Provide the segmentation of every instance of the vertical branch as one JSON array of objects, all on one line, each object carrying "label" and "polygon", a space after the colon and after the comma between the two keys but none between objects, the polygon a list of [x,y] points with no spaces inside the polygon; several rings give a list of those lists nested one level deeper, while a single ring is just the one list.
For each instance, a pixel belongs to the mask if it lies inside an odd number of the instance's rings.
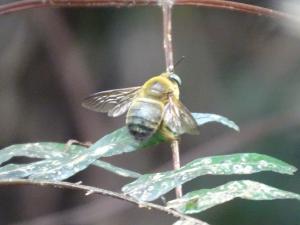
[{"label": "vertical branch", "polygon": [[163,0],[162,8],[163,14],[163,45],[165,54],[166,70],[168,72],[170,72],[174,70],[173,55],[172,36],[172,3],[166,0]]},{"label": "vertical branch", "polygon": [[[166,70],[168,72],[173,72],[174,70],[173,54],[172,37],[172,7],[173,3],[172,0],[162,0],[163,23],[163,45],[165,54]],[[174,140],[171,144],[172,153],[173,167],[176,170],[180,168],[180,159],[179,148],[179,144],[178,140]],[[182,196],[182,188],[183,187],[180,186],[176,187],[176,197],[178,198]]]},{"label": "vertical branch", "polygon": [[[173,167],[176,170],[180,168],[180,158],[179,145],[179,141],[177,140],[173,140],[171,144],[172,153]],[[177,199],[178,198],[182,197],[182,186],[177,186],[175,190],[176,194]]]}]

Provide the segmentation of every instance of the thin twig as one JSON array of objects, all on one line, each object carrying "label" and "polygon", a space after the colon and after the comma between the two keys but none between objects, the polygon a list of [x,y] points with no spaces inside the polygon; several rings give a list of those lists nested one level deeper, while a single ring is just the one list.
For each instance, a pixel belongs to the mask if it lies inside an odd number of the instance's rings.
[{"label": "thin twig", "polygon": [[[162,5],[163,21],[163,45],[165,56],[166,71],[169,72],[173,72],[174,70],[173,54],[172,37],[172,6],[173,1],[164,1]],[[180,168],[180,158],[179,145],[178,140],[175,140],[171,142],[172,155],[173,165],[174,170],[176,170]],[[178,198],[182,197],[182,186],[177,186],[175,192],[176,190],[176,197]]]},{"label": "thin twig", "polygon": [[174,217],[192,222],[196,225],[209,225],[202,221],[186,215],[172,209],[159,205],[151,203],[139,201],[133,198],[120,193],[115,192],[103,189],[85,185],[78,183],[73,183],[57,181],[40,181],[34,180],[18,179],[13,180],[0,180],[0,186],[15,185],[30,185],[47,186],[51,186],[57,188],[62,188],[82,191],[86,193],[86,195],[97,194],[111,197],[117,199],[123,200],[136,205],[141,208],[154,209],[171,215]]},{"label": "thin twig", "polygon": [[172,4],[168,4],[168,1],[165,1],[166,3],[162,5],[163,19],[163,46],[165,54],[166,71],[169,72],[170,72],[174,70],[173,55],[172,36]]},{"label": "thin twig", "polygon": [[[160,0],[22,0],[14,2],[0,5],[0,15],[34,8],[51,7],[120,7],[143,6],[152,6],[159,5]],[[249,4],[236,2],[232,1],[222,0],[176,0],[174,5],[181,5],[196,6],[212,8],[223,9],[248,13],[250,14],[261,15],[269,17],[292,20],[293,21],[300,22],[299,16],[291,15],[288,13]]]},{"label": "thin twig", "polygon": [[[174,170],[180,169],[181,165],[180,160],[179,141],[177,140],[173,140],[175,141],[172,141],[171,145],[173,160],[173,166]],[[182,186],[177,186],[175,190],[176,192],[176,197],[178,198],[182,197]]]}]

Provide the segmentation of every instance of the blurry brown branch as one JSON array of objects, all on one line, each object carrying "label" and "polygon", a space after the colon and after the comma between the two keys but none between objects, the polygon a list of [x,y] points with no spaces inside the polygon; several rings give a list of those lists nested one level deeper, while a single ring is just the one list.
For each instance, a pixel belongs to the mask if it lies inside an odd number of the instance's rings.
[{"label": "blurry brown branch", "polygon": [[19,179],[14,180],[0,180],[0,186],[15,185],[30,185],[45,186],[49,186],[57,188],[76,190],[80,191],[85,192],[86,195],[96,194],[101,195],[108,196],[116,199],[123,200],[136,205],[140,208],[144,208],[157,210],[173,216],[177,218],[182,219],[193,222],[193,224],[198,225],[209,225],[204,222],[186,215],[179,213],[179,212],[160,205],[154,204],[152,203],[139,201],[129,196],[119,193],[103,189],[85,185],[79,183],[75,183],[56,181],[41,181],[33,180]]},{"label": "blurry brown branch", "polygon": [[[144,6],[155,6],[160,5],[163,0],[22,0],[14,2],[0,5],[0,15],[19,11],[27,9],[49,7],[121,7]],[[300,19],[298,16],[275,10],[263,7],[242,3],[232,1],[222,0],[174,0],[174,5],[198,6],[203,7],[222,9],[225,9],[233,11],[245,12],[246,13],[260,15],[277,18],[293,20],[300,23]]]},{"label": "blurry brown branch", "polygon": [[[104,134],[103,125],[99,127],[99,124],[105,124],[105,121],[100,121],[96,114],[92,114],[80,107],[81,100],[95,88],[91,79],[91,70],[88,66],[87,62],[83,56],[82,50],[72,31],[68,26],[64,18],[59,11],[54,11],[46,10],[42,12],[38,11],[31,13],[31,22],[43,44],[48,52],[53,66],[56,71],[57,79],[61,84],[69,107],[72,112],[72,117],[76,131],[80,135],[79,138],[85,140],[89,140],[97,138],[97,136]],[[57,41],[57,37],[59,37],[59,41]]]}]

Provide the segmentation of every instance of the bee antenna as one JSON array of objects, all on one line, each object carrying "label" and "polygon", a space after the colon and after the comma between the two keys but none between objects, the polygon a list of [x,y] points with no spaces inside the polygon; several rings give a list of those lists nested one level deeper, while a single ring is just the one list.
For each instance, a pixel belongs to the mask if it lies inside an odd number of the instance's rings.
[{"label": "bee antenna", "polygon": [[182,62],[185,58],[185,56],[182,56],[173,66],[169,66],[167,69],[167,72],[170,73],[174,73],[174,68]]},{"label": "bee antenna", "polygon": [[174,64],[174,68],[180,64],[185,58],[185,56],[183,56]]}]

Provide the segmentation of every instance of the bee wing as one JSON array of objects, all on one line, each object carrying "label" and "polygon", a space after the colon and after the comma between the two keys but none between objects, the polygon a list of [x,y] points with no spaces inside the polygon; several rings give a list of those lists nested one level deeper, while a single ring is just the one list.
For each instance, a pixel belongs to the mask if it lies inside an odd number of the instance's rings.
[{"label": "bee wing", "polygon": [[199,132],[197,123],[187,108],[177,99],[172,96],[169,96],[169,101],[165,107],[164,114],[163,122],[174,134],[179,135],[184,134],[182,133],[198,134]]},{"label": "bee wing", "polygon": [[132,87],[130,88],[117,89],[100,92],[95,93],[85,98],[82,103],[82,106],[93,111],[106,113],[107,111],[109,116],[114,117],[121,115],[127,111],[133,99],[137,94],[141,87]]}]

